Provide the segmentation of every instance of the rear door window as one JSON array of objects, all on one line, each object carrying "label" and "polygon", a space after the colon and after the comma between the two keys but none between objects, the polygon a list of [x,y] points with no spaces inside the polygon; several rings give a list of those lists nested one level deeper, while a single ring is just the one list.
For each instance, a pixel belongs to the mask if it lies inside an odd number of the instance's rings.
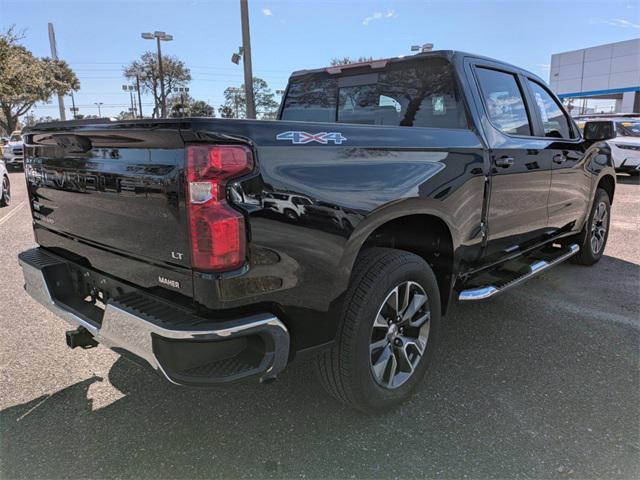
[{"label": "rear door window", "polygon": [[490,120],[498,129],[507,134],[531,136],[532,132],[531,126],[523,95],[515,75],[505,72],[482,67],[478,67],[476,70],[483,98]]},{"label": "rear door window", "polygon": [[564,111],[551,95],[547,92],[545,88],[540,85],[536,82],[528,80],[535,103],[540,114],[543,125],[545,137],[569,139],[573,137],[568,118]]}]

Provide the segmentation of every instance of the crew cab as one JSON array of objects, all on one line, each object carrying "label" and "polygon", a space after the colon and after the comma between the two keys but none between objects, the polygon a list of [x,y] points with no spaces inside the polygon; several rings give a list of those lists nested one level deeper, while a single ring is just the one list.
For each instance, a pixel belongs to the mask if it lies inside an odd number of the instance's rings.
[{"label": "crew cab", "polygon": [[[313,353],[321,381],[333,396],[365,412],[393,407],[409,396],[426,372],[443,316],[455,301],[471,302],[489,299],[567,259],[591,266],[603,256],[616,180],[606,136],[587,126],[585,138],[540,77],[497,60],[455,51],[438,52],[292,73],[276,121],[193,118],[121,121],[93,120],[39,124],[26,131],[26,175],[37,248],[19,254],[28,294],[76,327],[66,333],[68,346],[88,348],[100,343],[158,372],[170,382],[182,385],[209,385],[249,378],[272,381],[292,360]],[[301,206],[287,217],[274,200],[285,198]]]}]

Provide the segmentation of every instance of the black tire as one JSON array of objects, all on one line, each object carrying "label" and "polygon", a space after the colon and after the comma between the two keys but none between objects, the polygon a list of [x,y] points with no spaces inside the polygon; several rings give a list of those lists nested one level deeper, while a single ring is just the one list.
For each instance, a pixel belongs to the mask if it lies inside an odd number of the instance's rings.
[{"label": "black tire", "polygon": [[[610,227],[611,209],[610,199],[608,193],[603,189],[597,188],[592,208],[588,218],[580,234],[577,238],[581,250],[573,258],[575,263],[587,266],[591,266],[600,260],[603,255],[608,237]],[[604,233],[599,235],[602,238],[600,242],[593,241],[593,234],[596,229],[600,229],[604,226]],[[604,206],[606,214],[606,220],[599,226],[599,209]],[[599,248],[595,248],[597,243],[599,244]]]},{"label": "black tire", "polygon": [[[421,257],[405,251],[383,248],[372,248],[363,252],[356,262],[350,284],[345,295],[344,306],[335,342],[331,349],[318,355],[317,368],[321,383],[330,394],[340,401],[361,411],[369,413],[387,410],[406,400],[423,378],[428,368],[436,341],[440,319],[440,296],[435,275],[429,266]],[[383,386],[374,374],[372,346],[374,325],[391,292],[402,283],[420,286],[428,299],[420,315],[430,310],[430,319],[423,324],[427,329],[426,345],[421,355],[414,355],[415,363],[407,379],[397,387]],[[389,351],[396,352],[392,344]]]},{"label": "black tire", "polygon": [[284,215],[287,220],[293,222],[297,221],[299,217],[298,218],[298,214],[293,210],[289,209],[285,209],[284,211]]},{"label": "black tire", "polygon": [[10,203],[11,198],[10,193],[10,183],[9,178],[5,175],[4,174],[2,179],[3,185],[3,191],[2,196],[0,199],[0,206],[5,207],[3,206],[8,206]]}]

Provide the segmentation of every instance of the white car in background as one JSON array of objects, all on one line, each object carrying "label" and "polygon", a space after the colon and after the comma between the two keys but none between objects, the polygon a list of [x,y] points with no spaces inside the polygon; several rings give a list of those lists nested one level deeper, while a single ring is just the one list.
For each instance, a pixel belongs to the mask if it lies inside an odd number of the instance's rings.
[{"label": "white car in background", "polygon": [[615,169],[618,172],[623,172],[632,175],[640,175],[640,117],[634,117],[624,116],[614,117],[594,116],[592,117],[583,116],[575,118],[578,125],[582,130],[586,121],[593,123],[592,127],[605,129],[614,133],[614,137],[607,141],[610,146]]},{"label": "white car in background", "polygon": [[10,183],[8,173],[4,163],[1,159],[0,161],[0,207],[8,206],[10,203]]},{"label": "white car in background", "polygon": [[275,192],[264,192],[264,206],[269,209],[282,215],[289,221],[295,221],[297,220],[306,213],[306,208],[313,203],[308,197],[294,194]]},{"label": "white car in background", "polygon": [[20,131],[14,131],[11,135],[7,144],[3,148],[3,159],[8,170],[9,169],[13,168],[16,169],[22,169],[24,165],[24,152],[22,136]]}]

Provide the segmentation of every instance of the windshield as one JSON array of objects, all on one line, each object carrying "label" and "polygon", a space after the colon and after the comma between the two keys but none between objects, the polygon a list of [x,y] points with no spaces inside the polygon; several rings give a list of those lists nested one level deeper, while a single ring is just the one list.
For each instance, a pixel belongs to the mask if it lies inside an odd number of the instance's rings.
[{"label": "windshield", "polygon": [[10,142],[21,142],[22,140],[21,135],[17,134],[10,136]]},{"label": "windshield", "polygon": [[617,123],[617,134],[621,136],[629,136],[640,137],[640,120],[633,120],[629,121],[623,121]]}]

